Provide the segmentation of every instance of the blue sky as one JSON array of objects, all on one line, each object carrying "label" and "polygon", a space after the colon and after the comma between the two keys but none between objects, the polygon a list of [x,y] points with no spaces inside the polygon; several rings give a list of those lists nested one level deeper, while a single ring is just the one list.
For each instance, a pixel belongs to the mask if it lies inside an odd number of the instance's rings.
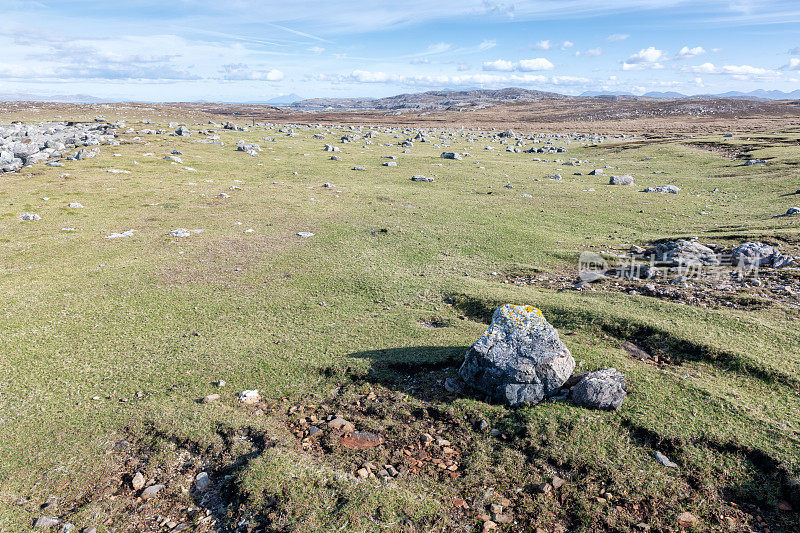
[{"label": "blue sky", "polygon": [[759,89],[800,90],[800,0],[462,0],[346,1],[166,0],[0,0],[0,93],[21,92],[43,95],[86,94],[110,99],[154,101],[198,100],[259,101],[290,92],[305,96],[381,96],[435,89],[521,87],[572,94],[588,91],[675,91],[690,94]]}]

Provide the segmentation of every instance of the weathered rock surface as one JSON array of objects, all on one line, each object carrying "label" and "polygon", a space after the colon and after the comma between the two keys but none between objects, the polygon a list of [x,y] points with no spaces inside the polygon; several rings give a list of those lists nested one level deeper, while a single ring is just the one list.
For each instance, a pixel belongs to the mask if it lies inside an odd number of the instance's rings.
[{"label": "weathered rock surface", "polygon": [[780,253],[776,247],[759,242],[745,242],[732,250],[731,254],[731,258],[733,265],[739,268],[748,268],[768,266],[779,268],[783,268],[794,264],[794,258]]},{"label": "weathered rock surface", "polygon": [[609,180],[609,185],[634,185],[634,178],[629,175],[623,175],[621,176],[611,176]]},{"label": "weathered rock surface", "polygon": [[468,385],[512,406],[524,403],[538,403],[546,396],[557,391],[569,378],[575,367],[575,361],[567,348],[560,339],[557,330],[550,325],[539,310],[531,306],[518,306],[507,304],[495,310],[490,327],[470,348],[458,373]]},{"label": "weathered rock surface", "polygon": [[590,408],[608,410],[615,410],[620,408],[627,394],[624,376],[614,368],[608,368],[589,373],[571,389],[572,400],[578,405]]},{"label": "weathered rock surface", "polygon": [[720,265],[720,260],[717,254],[710,248],[694,241],[680,240],[660,243],[645,252],[645,255],[654,257],[656,261],[665,263],[674,266],[703,265]]}]

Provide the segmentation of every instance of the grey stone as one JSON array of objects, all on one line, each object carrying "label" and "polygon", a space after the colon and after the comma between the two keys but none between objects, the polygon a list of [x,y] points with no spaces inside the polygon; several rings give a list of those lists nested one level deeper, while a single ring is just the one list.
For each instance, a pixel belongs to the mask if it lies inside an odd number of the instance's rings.
[{"label": "grey stone", "polygon": [[181,136],[191,136],[191,133],[189,129],[184,126],[180,126],[175,132],[176,135]]},{"label": "grey stone", "polygon": [[61,521],[58,518],[49,516],[40,516],[34,524],[34,528],[39,529],[49,529],[59,525]]},{"label": "grey stone", "polygon": [[654,248],[647,250],[646,255],[650,256],[654,256],[655,260],[661,262],[674,266],[701,265],[720,265],[720,260],[716,253],[710,248],[694,241],[680,240],[678,241],[672,241],[657,244]]},{"label": "grey stone", "polygon": [[431,182],[435,181],[433,177],[427,177],[423,175],[415,175],[411,177],[412,181]]},{"label": "grey stone", "polygon": [[452,152],[444,152],[441,154],[441,158],[447,159],[458,160],[462,160],[462,156],[459,154]]},{"label": "grey stone", "polygon": [[642,192],[655,193],[660,193],[664,194],[665,193],[676,194],[681,190],[677,186],[671,185],[663,185],[665,186],[649,187],[645,188]]},{"label": "grey stone", "polygon": [[670,460],[670,459],[657,450],[654,454],[655,459],[664,466],[671,468],[679,468],[679,465]]},{"label": "grey stone", "polygon": [[589,373],[571,389],[572,400],[578,405],[590,408],[606,410],[615,410],[620,408],[626,396],[626,389],[624,376],[614,368],[608,368]]},{"label": "grey stone", "polygon": [[163,488],[166,486],[162,484],[156,484],[148,487],[142,492],[141,497],[144,500],[155,498]]},{"label": "grey stone", "polygon": [[195,478],[195,486],[199,492],[205,492],[209,487],[211,483],[211,480],[207,472],[204,471],[197,474]]},{"label": "grey stone", "polygon": [[512,406],[524,403],[538,403],[546,396],[558,391],[574,370],[575,362],[569,351],[560,339],[555,328],[547,322],[540,310],[530,306],[518,306],[507,304],[494,311],[491,325],[469,350],[459,371],[461,378],[470,386]]},{"label": "grey stone", "polygon": [[620,176],[611,176],[609,182],[610,185],[635,185],[634,180],[632,176],[628,175],[624,175]]}]

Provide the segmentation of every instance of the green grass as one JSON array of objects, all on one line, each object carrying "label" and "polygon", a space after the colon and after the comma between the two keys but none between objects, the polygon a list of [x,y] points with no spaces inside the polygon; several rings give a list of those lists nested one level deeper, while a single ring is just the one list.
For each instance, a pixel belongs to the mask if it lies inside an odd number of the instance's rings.
[{"label": "green grass", "polygon": [[[626,530],[642,520],[661,530],[675,530],[677,513],[690,510],[700,518],[701,529],[727,530],[719,515],[735,515],[728,502],[753,502],[787,531],[800,526],[794,514],[774,511],[782,493],[780,476],[756,463],[754,449],[798,475],[800,339],[797,310],[775,306],[748,312],[697,308],[627,294],[562,292],[503,284],[504,274],[574,270],[581,250],[611,250],[668,237],[696,236],[719,243],[736,234],[800,239],[797,219],[770,217],[799,202],[786,194],[798,189],[798,146],[781,143],[754,151],[752,157],[772,157],[768,166],[750,166],[674,141],[624,150],[570,144],[568,153],[539,156],[589,159],[581,168],[531,161],[533,155],[505,153],[497,141],[453,142],[449,148],[420,143],[403,155],[393,135],[381,134],[372,146],[333,143],[344,131],[313,140],[316,129],[296,128],[296,138],[260,126],[248,132],[223,132],[221,148],[175,137],[143,136],[141,142],[101,148],[100,156],[58,168],[38,166],[0,177],[0,340],[0,530],[25,530],[40,513],[37,506],[53,493],[66,501],[59,514],[79,525],[102,525],[125,511],[113,499],[74,504],[97,491],[98,478],[117,466],[108,444],[124,437],[161,441],[167,458],[174,452],[165,436],[204,447],[219,445],[218,426],[258,428],[279,444],[248,460],[235,474],[236,490],[254,511],[272,509],[274,526],[302,530],[420,530],[478,523],[471,516],[453,514],[451,498],[464,497],[476,510],[490,487],[515,501],[514,514],[521,524],[548,528],[558,522],[580,530]],[[490,309],[506,301],[536,305],[562,332],[566,343],[587,370],[613,365],[627,375],[632,391],[619,413],[599,413],[553,402],[514,411],[466,397],[450,400],[413,392],[393,363],[425,364],[458,358],[486,327],[478,313],[459,321],[466,307]],[[284,424],[285,408],[293,404],[350,401],[371,388],[409,394],[378,417],[355,421],[401,436],[403,414],[428,405],[453,410],[466,467],[457,482],[409,476],[392,483],[349,481],[353,458],[305,453]],[[645,337],[676,352],[678,365],[657,367],[632,360],[617,341]],[[257,387],[277,411],[257,418],[235,404],[234,393]],[[607,164],[636,177],[637,188],[607,186],[607,177],[584,175]],[[515,436],[506,442],[472,430],[465,419],[482,416]],[[561,502],[529,488],[556,473],[568,479]],[[228,382],[217,404],[197,404],[219,378]],[[233,150],[237,139],[259,142],[264,150],[255,158]],[[654,448],[668,452],[682,469],[669,471],[651,459]],[[640,188],[671,183],[683,188],[678,195],[643,194]],[[448,321],[448,328],[424,328],[419,322],[437,315]],[[473,154],[462,161],[442,160],[439,153],[452,150]],[[340,145],[343,162],[330,161],[324,143]],[[168,234],[178,227],[205,231],[180,240]],[[182,151],[183,166],[162,160],[174,147]],[[103,235],[135,228],[134,237],[108,240]],[[381,167],[381,155],[397,155],[398,167]],[[19,222],[24,211],[40,213],[40,222]],[[435,183],[413,183],[410,176],[436,175]],[[596,500],[601,488],[616,495],[609,503]],[[535,180],[557,171],[564,181]],[[66,209],[69,201],[81,201],[85,209]],[[297,231],[314,232],[309,240],[294,236]],[[110,174],[108,168],[127,169],[131,174]],[[736,143],[719,135],[706,140]],[[408,426],[425,432],[419,419]]]}]

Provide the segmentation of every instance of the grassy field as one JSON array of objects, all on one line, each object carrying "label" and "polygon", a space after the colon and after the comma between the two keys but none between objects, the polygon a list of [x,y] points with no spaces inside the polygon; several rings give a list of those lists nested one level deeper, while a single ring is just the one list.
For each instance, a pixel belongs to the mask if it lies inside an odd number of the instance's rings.
[{"label": "grassy field", "polygon": [[[692,236],[726,246],[756,237],[781,242],[798,256],[800,217],[771,218],[800,202],[793,194],[800,186],[798,132],[663,138],[639,145],[636,139],[615,139],[596,146],[573,140],[565,154],[507,153],[499,142],[482,132],[432,131],[404,155],[396,131],[380,127],[372,145],[337,142],[349,130],[294,126],[295,137],[261,124],[245,132],[219,131],[223,146],[191,142],[201,137],[123,134],[121,146],[102,146],[98,157],[54,168],[37,165],[0,178],[0,530],[25,531],[42,513],[101,531],[170,529],[157,516],[198,529],[289,531],[477,531],[494,503],[514,522],[498,528],[515,531],[679,531],[679,514],[692,513],[702,531],[797,531],[798,513],[780,509],[800,471],[800,339],[798,306],[778,304],[755,310],[704,308],[611,291],[559,291],[507,283],[510,275],[575,272],[580,251],[620,251],[660,239]],[[630,394],[619,412],[593,412],[559,401],[513,410],[443,389],[496,306],[508,302],[539,306],[586,371],[613,365],[627,376]],[[389,481],[355,474],[365,462],[397,465],[426,433],[448,440],[459,459],[455,477],[442,467],[422,467]],[[385,445],[366,450],[346,450],[325,436],[306,447],[292,432],[300,418],[335,413],[385,438]],[[631,358],[618,344],[626,339],[668,352],[670,364],[652,365]],[[107,119],[125,117],[138,130],[137,118],[184,121],[194,133],[209,116],[137,116],[128,110],[103,109]],[[156,500],[138,501],[128,483],[136,469],[165,488]],[[214,489],[206,497],[191,488],[193,474],[202,469],[211,473]],[[768,158],[768,165],[744,166],[721,150],[751,149],[746,158]],[[607,174],[632,174],[638,187],[608,186]],[[244,407],[235,393],[258,388],[263,403]],[[678,195],[644,194],[643,186],[679,185]],[[261,144],[258,158],[234,150],[239,139]],[[660,465],[652,455],[658,449],[679,465],[675,470]],[[440,159],[441,151],[470,152],[462,162]],[[589,160],[576,168],[551,162],[555,158]],[[175,228],[203,229],[186,238],[169,236]],[[325,143],[340,147],[342,161],[331,161]],[[43,120],[46,116],[32,112],[2,119]],[[182,165],[163,160],[174,148],[181,151]],[[414,173],[436,177],[433,183],[411,182]],[[134,229],[133,237],[106,239],[107,234]],[[22,212],[39,213],[41,221],[20,222]],[[396,155],[397,167],[381,167],[386,155]],[[58,498],[56,510],[39,509],[51,497]],[[607,166],[606,176],[587,176],[588,170]],[[222,395],[215,403],[197,401],[212,392]],[[796,284],[797,269],[785,273]],[[543,178],[559,171],[561,181]]]}]

